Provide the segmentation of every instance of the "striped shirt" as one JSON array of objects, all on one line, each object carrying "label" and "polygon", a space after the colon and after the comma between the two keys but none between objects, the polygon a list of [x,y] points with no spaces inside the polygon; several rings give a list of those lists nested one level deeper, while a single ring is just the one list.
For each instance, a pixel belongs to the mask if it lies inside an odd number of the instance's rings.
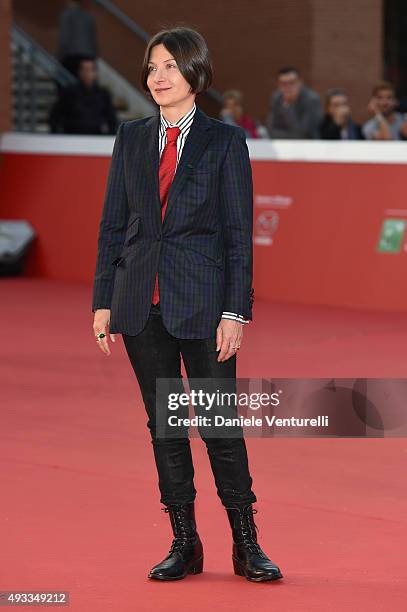
[{"label": "striped shirt", "polygon": [[[192,109],[182,117],[174,124],[168,121],[160,111],[159,147],[159,152],[160,158],[165,146],[167,138],[166,135],[166,127],[180,127],[180,132],[177,139],[177,168],[185,142],[193,122],[196,109],[195,101]],[[222,314],[222,318],[234,320],[244,324],[249,323],[249,320],[245,320],[242,315],[225,311]]]}]

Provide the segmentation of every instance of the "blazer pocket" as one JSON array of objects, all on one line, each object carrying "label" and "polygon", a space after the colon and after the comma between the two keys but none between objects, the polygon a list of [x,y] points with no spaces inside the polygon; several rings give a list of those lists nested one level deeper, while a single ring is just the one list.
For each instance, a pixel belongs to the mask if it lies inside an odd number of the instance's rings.
[{"label": "blazer pocket", "polygon": [[122,261],[125,259],[121,256],[118,257],[110,263],[113,265],[118,266],[122,263]]},{"label": "blazer pocket", "polygon": [[187,167],[188,175],[191,176],[202,175],[211,174],[215,170],[216,166],[215,164],[210,164],[204,163],[206,164],[202,164],[195,166],[191,165],[193,164],[188,164]]},{"label": "blazer pocket", "polygon": [[212,170],[209,168],[194,168],[189,171],[189,176],[194,176],[207,175],[212,173]]},{"label": "blazer pocket", "polygon": [[184,248],[185,256],[192,264],[197,265],[215,267],[222,268],[223,258],[221,257],[217,259],[213,258],[212,257],[192,249]]},{"label": "blazer pocket", "polygon": [[132,243],[133,238],[138,234],[140,222],[140,216],[138,216],[133,219],[129,220],[129,221],[125,238],[124,246],[126,246]]},{"label": "blazer pocket", "polygon": [[136,211],[132,210],[134,211],[131,211],[128,219],[128,225],[127,223],[128,228],[136,222],[139,222],[140,220],[141,215],[140,212]]},{"label": "blazer pocket", "polygon": [[125,258],[133,252],[135,248],[134,243],[139,230],[140,216],[133,218],[132,220],[130,216],[124,243],[120,255],[112,263],[112,265],[120,266],[125,259]]}]

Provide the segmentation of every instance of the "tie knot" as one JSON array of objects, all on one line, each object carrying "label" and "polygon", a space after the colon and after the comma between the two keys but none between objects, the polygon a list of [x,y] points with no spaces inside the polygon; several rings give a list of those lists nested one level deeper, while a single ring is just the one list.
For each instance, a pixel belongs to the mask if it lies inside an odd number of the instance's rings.
[{"label": "tie knot", "polygon": [[167,138],[167,143],[177,142],[176,141],[178,136],[180,132],[181,131],[179,127],[168,127],[166,128]]}]

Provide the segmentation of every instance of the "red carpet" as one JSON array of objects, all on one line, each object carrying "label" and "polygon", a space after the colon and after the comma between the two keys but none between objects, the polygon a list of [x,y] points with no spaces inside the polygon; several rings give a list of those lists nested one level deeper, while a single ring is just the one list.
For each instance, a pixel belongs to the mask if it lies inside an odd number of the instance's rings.
[{"label": "red carpet", "polygon": [[[226,610],[327,611],[405,611],[406,602],[407,439],[247,439],[254,490],[258,498],[256,519],[261,546],[281,568],[285,578],[275,583],[254,584],[232,574],[230,533],[226,515],[216,495],[205,446],[199,439],[192,440],[196,474],[198,524],[205,551],[204,574],[173,583],[156,583],[145,578],[150,568],[167,554],[171,539],[168,516],[160,509],[153,454],[137,384],[119,335],[109,358],[100,353],[93,338],[90,287],[33,279],[2,280],[1,444],[1,590],[70,590],[72,611],[87,612],[150,610]],[[247,327],[237,369],[239,377],[295,377],[354,376],[407,377],[407,316],[357,312],[255,302],[255,322]]]}]

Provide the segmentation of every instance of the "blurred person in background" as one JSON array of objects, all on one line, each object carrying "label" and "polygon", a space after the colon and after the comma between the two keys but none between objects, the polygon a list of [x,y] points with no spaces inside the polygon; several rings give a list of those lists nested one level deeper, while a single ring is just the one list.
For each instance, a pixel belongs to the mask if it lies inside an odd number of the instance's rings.
[{"label": "blurred person in background", "polygon": [[49,118],[51,133],[80,134],[116,134],[118,123],[110,92],[105,88],[98,85],[95,59],[81,59],[78,72],[79,83],[62,89],[57,100],[51,110]]},{"label": "blurred person in background", "polygon": [[245,131],[247,138],[267,138],[268,136],[267,129],[244,112],[243,105],[243,97],[241,92],[237,90],[228,90],[223,95],[223,107],[220,113],[221,120],[228,124],[240,126]]},{"label": "blurred person in background", "polygon": [[407,119],[405,115],[395,110],[398,103],[395,93],[394,87],[390,82],[384,81],[380,81],[373,89],[371,99],[368,106],[368,111],[374,116],[363,125],[362,131],[365,138],[371,140],[402,140],[407,138]]},{"label": "blurred person in background", "polygon": [[326,95],[325,106],[325,115],[321,123],[320,130],[320,138],[330,140],[359,140],[363,138],[361,127],[354,122],[351,117],[351,109],[349,103],[347,94],[345,90],[341,88],[333,88],[328,91]]},{"label": "blurred person in background", "polygon": [[84,10],[80,0],[66,0],[66,6],[59,17],[58,48],[57,54],[59,59],[59,62],[76,77],[81,58],[93,57],[98,57],[98,47],[96,25],[94,17]]},{"label": "blurred person in background", "polygon": [[273,93],[271,99],[271,105],[267,125],[270,137],[278,139],[313,139],[319,137],[319,128],[323,114],[319,94],[304,85],[298,70],[294,67],[288,66],[278,71],[278,90]]}]

